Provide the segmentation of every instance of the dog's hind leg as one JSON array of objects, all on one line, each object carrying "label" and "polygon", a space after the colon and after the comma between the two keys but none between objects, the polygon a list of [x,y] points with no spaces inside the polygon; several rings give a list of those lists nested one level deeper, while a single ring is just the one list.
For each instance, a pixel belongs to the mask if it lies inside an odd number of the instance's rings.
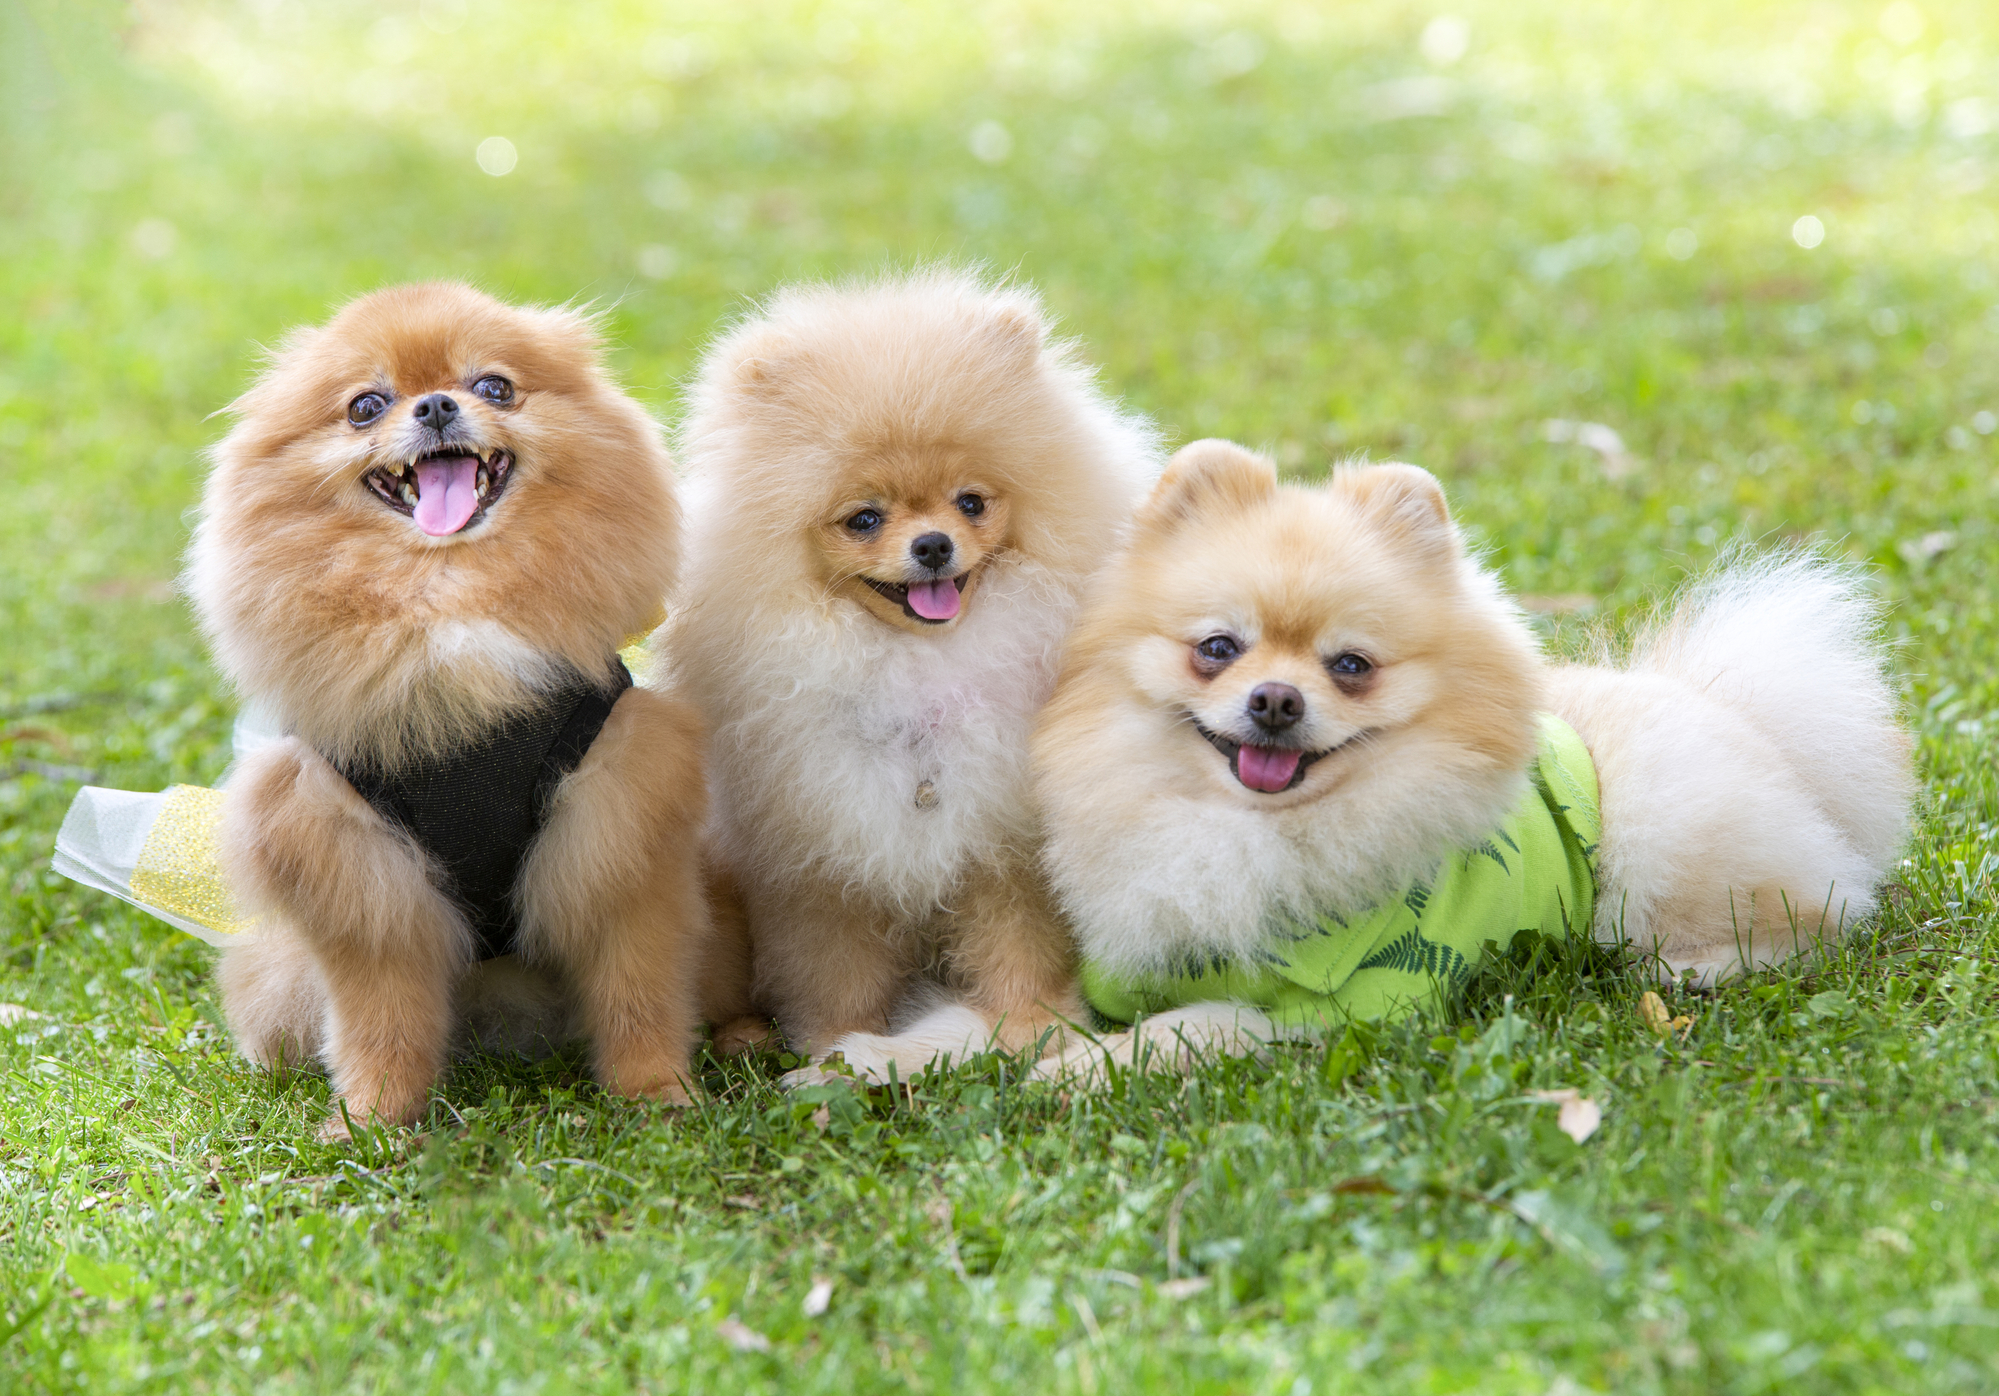
[{"label": "dog's hind leg", "polygon": [[324,1051],[327,990],[308,943],[284,920],[273,917],[244,938],[244,943],[227,948],[217,964],[216,977],[225,1017],[240,1052],[251,1062],[276,1069],[295,1068],[319,1058]]}]

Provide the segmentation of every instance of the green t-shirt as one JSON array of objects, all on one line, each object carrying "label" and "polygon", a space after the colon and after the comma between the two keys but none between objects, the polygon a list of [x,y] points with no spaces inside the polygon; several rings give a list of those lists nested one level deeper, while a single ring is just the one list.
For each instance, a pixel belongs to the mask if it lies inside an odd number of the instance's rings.
[{"label": "green t-shirt", "polygon": [[1081,976],[1086,998],[1096,1010],[1117,1023],[1201,1001],[1228,1000],[1260,1007],[1281,1026],[1297,1029],[1396,1017],[1438,1000],[1443,989],[1469,979],[1489,940],[1502,949],[1527,928],[1551,937],[1588,929],[1594,901],[1592,862],[1601,829],[1594,763],[1578,734],[1562,719],[1544,713],[1531,787],[1517,808],[1475,847],[1447,856],[1435,875],[1410,887],[1401,897],[1343,918],[1329,913],[1276,929],[1254,963],[1221,961],[1185,972],[1119,978],[1086,961]]}]

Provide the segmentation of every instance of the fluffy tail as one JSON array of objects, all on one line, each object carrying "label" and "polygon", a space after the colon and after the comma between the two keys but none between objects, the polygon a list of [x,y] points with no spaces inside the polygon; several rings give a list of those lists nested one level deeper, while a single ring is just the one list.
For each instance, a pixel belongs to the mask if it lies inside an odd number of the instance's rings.
[{"label": "fluffy tail", "polygon": [[1910,769],[1910,741],[1898,723],[1880,634],[1882,608],[1858,568],[1810,552],[1794,551],[1728,561],[1685,593],[1668,618],[1641,638],[1628,668],[1679,679],[1738,711],[1775,750],[1864,860],[1885,872],[1904,842],[1914,782]]},{"label": "fluffy tail", "polygon": [[1874,910],[1875,894],[1906,838],[1913,788],[1909,738],[1897,721],[1880,632],[1881,609],[1859,569],[1812,552],[1786,551],[1760,556],[1738,554],[1686,590],[1669,614],[1642,633],[1624,666],[1565,669],[1555,679],[1556,706],[1578,727],[1597,762],[1604,807],[1598,930],[1657,951],[1671,968],[1710,979],[1781,958],[1809,938],[1837,934]]}]

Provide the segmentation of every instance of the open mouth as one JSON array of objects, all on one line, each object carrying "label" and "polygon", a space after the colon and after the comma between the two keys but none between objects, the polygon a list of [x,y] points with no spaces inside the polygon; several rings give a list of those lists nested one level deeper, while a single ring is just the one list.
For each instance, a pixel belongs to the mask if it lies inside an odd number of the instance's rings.
[{"label": "open mouth", "polygon": [[883,597],[901,606],[906,615],[929,624],[941,624],[957,618],[961,609],[962,593],[971,575],[967,572],[955,577],[911,584],[884,583],[865,576],[860,578]]},{"label": "open mouth", "polygon": [[482,517],[504,491],[514,462],[511,453],[501,448],[482,453],[462,448],[448,447],[418,455],[406,463],[375,466],[363,476],[364,483],[387,505],[412,519],[427,534],[436,538],[457,533]]},{"label": "open mouth", "polygon": [[1236,741],[1208,730],[1189,716],[1201,736],[1228,759],[1231,772],[1246,788],[1262,793],[1280,793],[1294,788],[1302,782],[1308,769],[1316,762],[1367,736],[1367,732],[1358,733],[1333,747],[1314,752],[1298,748],[1254,745]]}]

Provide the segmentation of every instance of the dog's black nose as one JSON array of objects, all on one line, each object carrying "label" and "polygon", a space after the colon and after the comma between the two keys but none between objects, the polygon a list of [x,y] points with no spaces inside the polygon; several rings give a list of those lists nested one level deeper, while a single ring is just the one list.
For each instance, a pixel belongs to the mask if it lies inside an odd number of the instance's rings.
[{"label": "dog's black nose", "polygon": [[442,432],[453,423],[460,410],[457,401],[449,394],[440,392],[427,395],[419,400],[412,409],[412,415],[419,424],[438,432]]},{"label": "dog's black nose", "polygon": [[920,536],[913,540],[909,549],[911,557],[921,566],[935,570],[941,570],[951,562],[955,547],[950,536],[942,532],[932,532]]},{"label": "dog's black nose", "polygon": [[1305,700],[1301,692],[1291,685],[1274,682],[1267,682],[1255,686],[1249,697],[1247,707],[1252,718],[1259,727],[1268,732],[1275,732],[1296,724],[1305,714]]}]

